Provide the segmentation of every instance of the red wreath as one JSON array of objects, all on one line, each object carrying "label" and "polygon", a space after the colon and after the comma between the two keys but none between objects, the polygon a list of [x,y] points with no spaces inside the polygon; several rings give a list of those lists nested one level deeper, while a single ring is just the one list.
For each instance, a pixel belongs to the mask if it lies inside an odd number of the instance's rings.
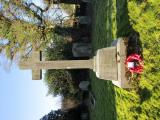
[{"label": "red wreath", "polygon": [[[139,55],[135,53],[130,55],[129,55],[126,60],[125,63],[128,69],[131,73],[136,73],[141,74],[143,71],[143,60],[140,55]],[[129,62],[132,62],[136,64],[132,67],[129,67],[127,66]]]}]

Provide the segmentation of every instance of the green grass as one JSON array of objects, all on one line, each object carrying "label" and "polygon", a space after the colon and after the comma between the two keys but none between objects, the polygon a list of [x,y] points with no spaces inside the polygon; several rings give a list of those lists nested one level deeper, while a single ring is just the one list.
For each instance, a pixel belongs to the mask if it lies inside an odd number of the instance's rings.
[{"label": "green grass", "polygon": [[[110,45],[113,39],[112,28],[112,1],[110,0],[104,0],[98,1],[98,0],[93,2],[93,13],[92,17],[93,22],[92,27],[92,40],[94,51],[95,51],[100,48],[106,47]],[[96,104],[95,109],[90,112],[90,119],[93,120],[115,120],[117,115],[116,108],[115,103],[116,105],[115,98],[115,91],[113,86],[111,82],[109,81],[104,81],[97,79],[94,72],[90,72],[91,82],[91,87],[92,91],[95,96],[96,100]]]},{"label": "green grass", "polygon": [[[90,71],[91,86],[91,90],[94,95],[96,100],[96,104],[95,109],[90,111],[90,119],[93,120],[144,120],[148,120],[148,114],[155,112],[155,117],[150,118],[150,120],[156,120],[159,115],[159,112],[156,112],[160,109],[153,106],[155,104],[159,104],[158,100],[153,99],[149,100],[145,99],[147,100],[142,104],[141,99],[148,95],[150,91],[145,90],[138,94],[137,92],[133,90],[131,91],[127,91],[117,87],[113,86],[111,82],[107,81],[101,80],[96,77],[94,72]],[[127,5],[127,1],[125,0],[93,0],[92,4],[93,6],[93,11],[92,18],[93,22],[92,27],[92,43],[95,53],[97,49],[109,46],[114,39],[119,37],[126,36],[133,30],[129,22],[129,19]],[[151,113],[150,112],[149,108],[144,108],[148,104],[154,108]],[[144,110],[147,109],[147,112]],[[150,116],[154,116],[154,115],[150,115]]]}]

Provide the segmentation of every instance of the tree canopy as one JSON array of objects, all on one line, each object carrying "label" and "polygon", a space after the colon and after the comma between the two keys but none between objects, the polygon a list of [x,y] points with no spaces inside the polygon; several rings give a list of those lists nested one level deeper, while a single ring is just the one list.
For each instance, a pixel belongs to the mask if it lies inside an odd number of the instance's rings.
[{"label": "tree canopy", "polygon": [[56,19],[60,20],[61,15],[56,16],[60,9],[59,8],[55,8],[53,0],[43,0],[43,1],[40,6],[36,5],[35,3],[31,2],[28,0],[1,0],[0,5],[0,52],[5,51],[7,58],[11,59],[11,61],[18,52],[25,56],[29,54],[32,50],[33,49],[42,49],[52,38],[53,33],[53,29],[56,23],[58,22],[54,19]]}]

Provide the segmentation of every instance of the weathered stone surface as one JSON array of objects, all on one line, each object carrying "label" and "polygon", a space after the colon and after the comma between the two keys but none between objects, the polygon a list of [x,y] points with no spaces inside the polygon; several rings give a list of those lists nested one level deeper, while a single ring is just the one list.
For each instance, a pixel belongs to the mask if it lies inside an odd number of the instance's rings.
[{"label": "weathered stone surface", "polygon": [[119,87],[124,88],[129,88],[133,87],[129,84],[129,81],[126,75],[126,71],[125,62],[126,58],[127,50],[124,39],[123,38],[119,38],[117,42],[117,62],[118,72],[117,70],[118,74],[118,81],[112,81],[113,84]]},{"label": "weathered stone surface", "polygon": [[84,2],[91,2],[91,0],[81,0]]},{"label": "weathered stone surface", "polygon": [[20,61],[19,65],[20,69],[32,69],[32,79],[34,80],[38,80],[42,79],[42,70],[37,68],[38,67],[34,67],[34,63],[38,62],[42,59],[41,52],[33,51],[32,54],[31,58],[28,59],[24,61]]},{"label": "weathered stone surface", "polygon": [[52,61],[45,61],[37,62],[33,64],[33,67],[35,67],[39,69],[92,69],[93,67],[93,60],[91,59],[89,60],[68,60]]},{"label": "weathered stone surface", "polygon": [[81,90],[88,91],[89,81],[81,81],[79,85],[79,87]]},{"label": "weathered stone surface", "polygon": [[116,53],[116,48],[114,47],[109,47],[107,48],[99,49],[97,52],[95,59],[95,66],[94,71],[95,71],[98,78],[106,80],[118,80],[117,73],[117,68]]},{"label": "weathered stone surface", "polygon": [[73,43],[72,50],[73,56],[76,57],[90,57],[92,54],[92,48],[90,43]]},{"label": "weathered stone surface", "polygon": [[91,22],[91,20],[89,16],[79,16],[78,19],[79,23],[82,24],[90,24]]}]

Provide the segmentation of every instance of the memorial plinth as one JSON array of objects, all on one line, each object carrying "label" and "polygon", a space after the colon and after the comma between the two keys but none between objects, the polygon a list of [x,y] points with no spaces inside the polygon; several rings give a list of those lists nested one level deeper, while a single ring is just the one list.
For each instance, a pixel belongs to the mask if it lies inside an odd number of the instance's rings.
[{"label": "memorial plinth", "polygon": [[33,80],[34,79],[41,79],[41,70],[44,69],[92,69],[96,74],[96,75],[99,79],[106,80],[111,80],[113,84],[119,87],[124,88],[130,88],[129,81],[127,80],[125,68],[125,62],[124,64],[126,57],[126,48],[125,41],[121,38],[119,38],[116,46],[99,49],[93,59],[85,60],[67,60],[47,61],[40,61],[39,57],[41,53],[37,52],[33,52],[31,59],[30,59],[26,61],[21,61],[19,66],[20,66],[21,69],[32,69]]}]

